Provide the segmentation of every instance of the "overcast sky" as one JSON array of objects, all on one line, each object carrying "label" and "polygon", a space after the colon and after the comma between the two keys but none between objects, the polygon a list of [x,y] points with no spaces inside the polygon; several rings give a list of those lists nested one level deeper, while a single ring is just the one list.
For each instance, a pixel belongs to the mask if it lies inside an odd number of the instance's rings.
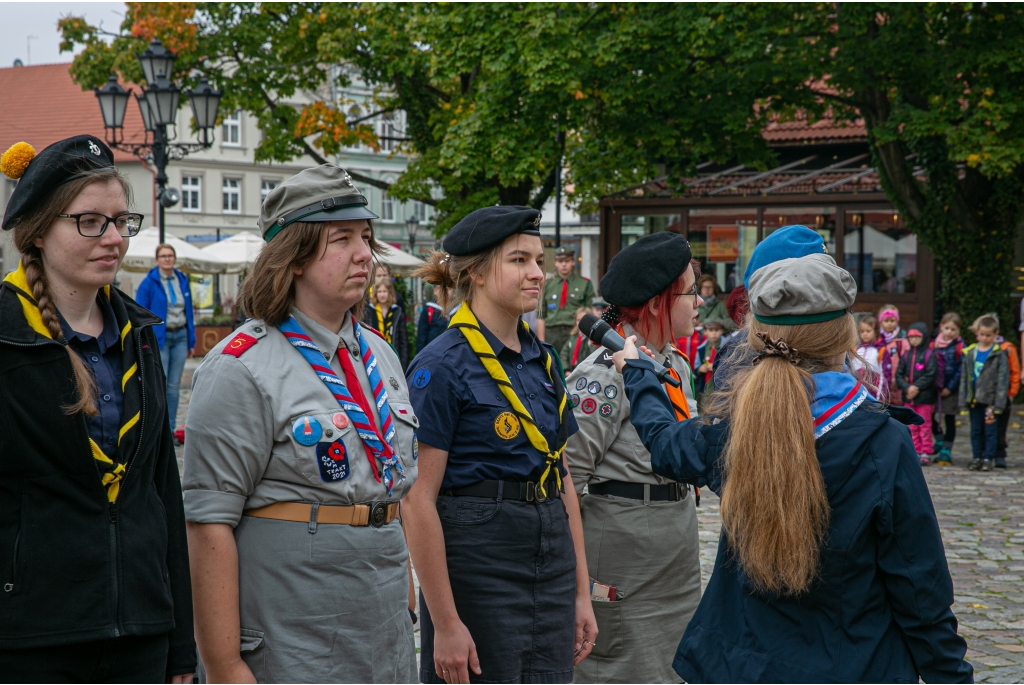
[{"label": "overcast sky", "polygon": [[70,15],[84,16],[91,25],[103,24],[108,30],[116,31],[120,25],[125,9],[124,2],[12,2],[0,1],[0,67],[11,67],[15,59],[21,59],[23,63],[35,65],[71,61],[73,57],[72,53],[59,53],[60,37],[56,27],[59,18]]}]

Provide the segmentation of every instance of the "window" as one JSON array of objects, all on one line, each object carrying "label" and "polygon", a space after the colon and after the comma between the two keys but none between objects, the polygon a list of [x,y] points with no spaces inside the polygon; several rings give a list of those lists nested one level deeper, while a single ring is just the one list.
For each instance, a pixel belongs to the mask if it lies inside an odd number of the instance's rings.
[{"label": "window", "polygon": [[266,201],[268,194],[278,186],[279,182],[275,180],[262,180],[261,185],[261,204]]},{"label": "window", "polygon": [[396,135],[396,121],[393,113],[388,112],[382,115],[379,125],[379,134],[381,150],[389,152],[395,150],[397,146],[395,139]]},{"label": "window", "polygon": [[426,221],[426,205],[419,201],[413,201],[413,215],[416,219],[422,223]]},{"label": "window", "polygon": [[241,145],[241,115],[240,111],[236,111],[225,115],[222,124],[222,145],[227,146],[237,147]]},{"label": "window", "polygon": [[223,203],[222,206],[223,213],[228,214],[240,214],[240,180],[236,178],[224,178],[222,188]]},{"label": "window", "polygon": [[201,178],[197,176],[182,176],[182,211],[189,212],[201,212]]},{"label": "window", "polygon": [[882,293],[916,293],[917,239],[901,221],[899,215],[891,210],[868,210],[846,212],[843,252],[844,267],[855,277],[859,292]]},{"label": "window", "polygon": [[394,202],[391,196],[385,191],[383,191],[382,196],[381,216],[381,220],[386,221],[394,221]]},{"label": "window", "polygon": [[701,208],[688,210],[688,236],[693,258],[701,262],[701,274],[710,274],[714,276],[719,289],[726,294],[737,285],[741,285],[743,275],[757,241],[758,226],[756,208]]}]

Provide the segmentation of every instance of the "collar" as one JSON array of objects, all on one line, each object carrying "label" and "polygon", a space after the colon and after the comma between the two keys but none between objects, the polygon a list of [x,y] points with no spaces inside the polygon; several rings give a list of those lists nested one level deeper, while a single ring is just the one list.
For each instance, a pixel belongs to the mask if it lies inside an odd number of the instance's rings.
[{"label": "collar", "polygon": [[343,324],[339,332],[335,333],[324,327],[297,308],[293,307],[291,313],[303,329],[317,346],[327,357],[328,364],[332,361],[339,347],[343,344],[354,356],[359,357],[359,347],[353,330],[351,312],[345,316]]},{"label": "collar", "polygon": [[[661,350],[656,351],[655,360],[664,366],[671,366],[671,354],[674,350],[670,341],[663,346]],[[643,345],[647,345],[647,339],[629,324],[622,324],[622,329],[625,337],[632,335],[637,336],[636,346],[638,349]]]},{"label": "collar", "polygon": [[[35,302],[30,295],[24,273],[24,267],[19,263],[18,269],[8,274],[0,287],[0,340],[16,344],[39,344],[51,339],[42,323]],[[109,299],[118,299],[124,306],[134,329],[161,324],[162,320],[112,286],[107,286],[102,289]]]},{"label": "collar", "polygon": [[77,341],[81,343],[88,343],[95,340],[101,354],[105,354],[107,350],[117,345],[119,338],[119,331],[111,304],[107,298],[102,296],[98,293],[96,299],[103,315],[103,329],[99,336],[95,337],[73,330],[58,309],[58,318],[64,337],[68,342]]},{"label": "collar", "polygon": [[[517,332],[521,345],[521,355],[524,361],[529,361],[540,356],[540,347],[535,337],[532,333],[527,333],[522,325],[517,325]],[[479,326],[483,335],[494,352],[495,356],[499,356],[507,347],[478,319]]]},{"label": "collar", "polygon": [[812,400],[811,409],[814,422],[814,436],[818,439],[851,415],[855,409],[865,401],[874,399],[863,384],[848,373],[838,372],[823,372],[812,374],[814,385],[814,396]]}]

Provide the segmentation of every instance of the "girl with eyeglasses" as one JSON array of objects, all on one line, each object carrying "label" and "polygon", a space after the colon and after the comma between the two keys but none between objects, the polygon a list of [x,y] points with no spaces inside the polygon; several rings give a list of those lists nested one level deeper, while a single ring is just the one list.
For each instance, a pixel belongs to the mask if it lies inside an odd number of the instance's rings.
[{"label": "girl with eyeglasses", "polygon": [[114,166],[112,152],[99,139],[85,135],[59,141],[36,155],[30,145],[18,143],[0,157],[0,172],[20,180],[6,208],[2,228],[12,231],[21,260],[0,286],[0,421],[0,670],[6,679],[28,682],[115,681],[189,683],[196,666],[189,570],[181,489],[168,420],[157,341],[152,329],[160,320],[111,285],[132,237],[141,227],[142,215],[130,212],[131,188]]},{"label": "girl with eyeglasses", "polygon": [[[650,456],[630,422],[632,410],[609,350],[602,348],[590,353],[566,379],[580,432],[570,437],[565,452],[575,490],[580,496],[587,565],[594,587],[592,604],[601,636],[589,659],[577,667],[576,682],[680,682],[671,666],[674,650],[700,600],[700,562],[694,489],[651,472]],[[624,337],[636,335],[672,373],[679,386],[662,385],[678,422],[697,415],[690,362],[672,343],[693,333],[693,320],[701,300],[694,290],[695,276],[689,244],[682,235],[665,232],[643,237],[615,256],[600,283],[602,296],[611,306],[602,317]]]}]

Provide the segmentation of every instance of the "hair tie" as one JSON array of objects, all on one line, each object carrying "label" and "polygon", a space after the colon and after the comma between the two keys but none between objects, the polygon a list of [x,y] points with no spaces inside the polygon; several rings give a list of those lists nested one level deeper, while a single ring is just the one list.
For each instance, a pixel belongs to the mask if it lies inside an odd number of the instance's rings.
[{"label": "hair tie", "polygon": [[613,305],[610,305],[602,314],[600,318],[613,327],[618,324],[621,317],[621,313],[617,306]]},{"label": "hair tie", "polygon": [[798,364],[800,360],[800,356],[797,350],[792,348],[782,340],[774,340],[764,333],[756,333],[757,337],[764,343],[764,347],[755,357],[751,363],[755,366],[768,357],[780,357],[794,365]]}]

